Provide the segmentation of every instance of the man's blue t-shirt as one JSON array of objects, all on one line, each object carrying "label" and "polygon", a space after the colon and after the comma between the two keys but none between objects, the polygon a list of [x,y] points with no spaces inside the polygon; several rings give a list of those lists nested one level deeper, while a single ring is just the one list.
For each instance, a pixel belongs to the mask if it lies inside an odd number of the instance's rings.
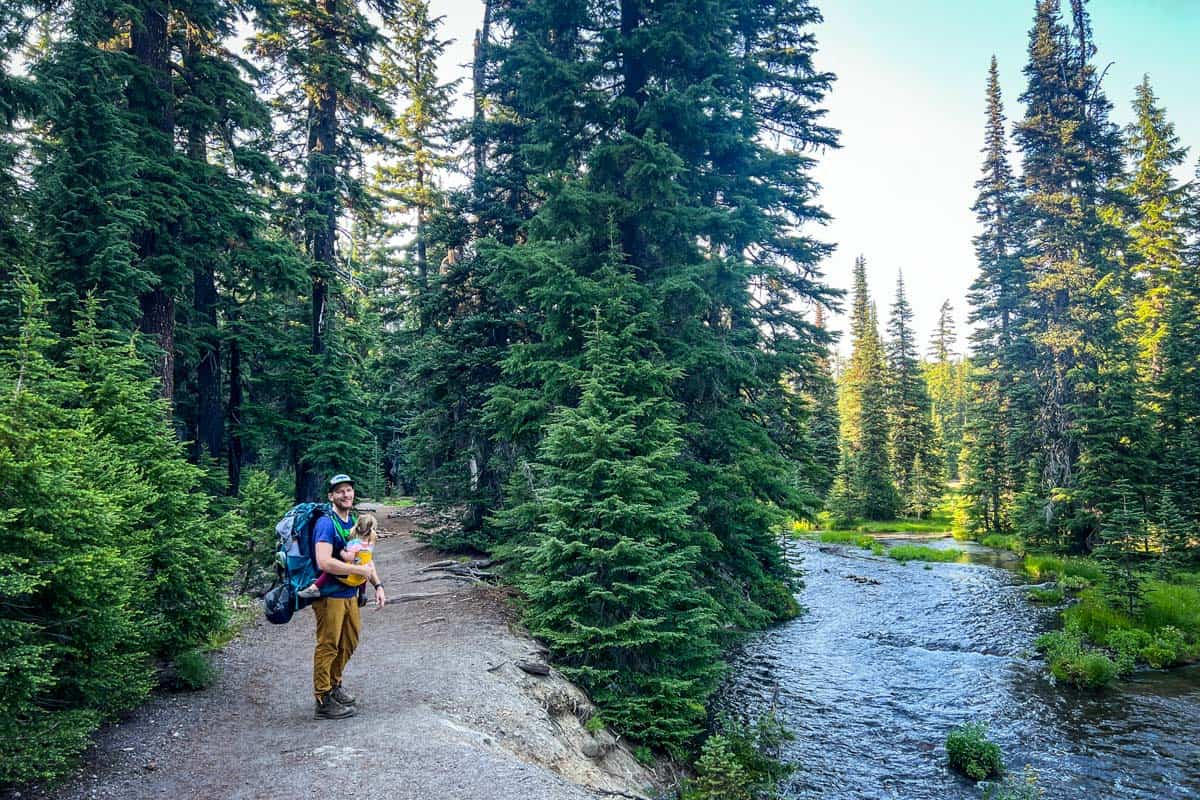
[{"label": "man's blue t-shirt", "polygon": [[[332,556],[340,560],[341,553],[347,543],[349,534],[355,523],[355,519],[352,515],[348,522],[343,523],[339,518],[336,522],[346,534],[338,533],[332,516],[322,515],[314,525],[314,551],[317,542],[329,542],[333,548]],[[358,587],[348,586],[336,580],[339,576],[330,574],[334,580],[323,584],[322,597],[348,598],[355,597],[358,591]]]}]

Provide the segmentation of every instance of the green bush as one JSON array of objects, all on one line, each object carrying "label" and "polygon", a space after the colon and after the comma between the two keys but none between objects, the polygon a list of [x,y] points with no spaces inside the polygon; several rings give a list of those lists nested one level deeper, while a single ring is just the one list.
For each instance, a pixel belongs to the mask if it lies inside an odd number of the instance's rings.
[{"label": "green bush", "polygon": [[190,691],[201,690],[211,685],[216,673],[205,654],[198,650],[188,650],[178,655],[174,661],[174,670],[178,688]]},{"label": "green bush", "polygon": [[1058,584],[1047,587],[1033,587],[1028,590],[1028,596],[1031,601],[1039,603],[1054,604],[1062,603],[1065,594]]},{"label": "green bush", "polygon": [[290,507],[291,501],[265,471],[254,470],[247,475],[241,486],[239,495],[234,505],[234,513],[227,518],[230,529],[236,532],[240,562],[237,571],[236,588],[239,593],[261,595],[275,579],[275,558],[277,539],[274,527]]},{"label": "green bush", "polygon": [[987,739],[987,724],[980,722],[963,724],[952,730],[946,740],[946,748],[949,765],[954,769],[977,781],[1002,773],[1003,769],[1002,755],[999,746]]},{"label": "green bush", "polygon": [[1134,671],[1142,650],[1150,644],[1153,639],[1144,631],[1133,629],[1117,630],[1110,633],[1105,642],[1105,646],[1114,652],[1114,661],[1119,675],[1129,675]]},{"label": "green bush", "polygon": [[710,736],[705,742],[699,758],[696,763],[696,776],[682,793],[681,800],[752,800],[745,771],[733,753],[729,742],[724,736],[718,734]]},{"label": "green bush", "polygon": [[904,563],[911,561],[944,562],[957,562],[965,555],[963,551],[956,549],[939,549],[917,545],[897,545],[887,550],[888,556]]},{"label": "green bush", "polygon": [[1058,582],[1059,586],[1065,591],[1073,593],[1077,593],[1089,587],[1091,583],[1087,578],[1077,575],[1067,575]]},{"label": "green bush", "polygon": [[1073,684],[1081,688],[1096,689],[1109,685],[1116,679],[1118,672],[1117,664],[1105,654],[1085,646],[1082,633],[1078,628],[1070,627],[1062,631],[1045,634],[1036,639],[1037,648],[1045,652],[1051,673],[1056,679]]},{"label": "green bush", "polygon": [[723,715],[718,722],[718,731],[707,738],[696,765],[697,777],[686,784],[680,800],[726,800],[733,798],[764,800],[778,797],[776,786],[794,769],[780,760],[783,743],[792,738],[773,711],[761,716],[752,723]]},{"label": "green bush", "polygon": [[226,529],[214,520],[202,489],[203,472],[186,462],[155,383],[129,341],[114,342],[92,322],[97,309],[91,304],[67,345],[68,363],[54,363],[45,356],[50,344],[35,294],[30,290],[20,341],[4,343],[0,368],[0,523],[7,529],[0,546],[0,785],[36,780],[50,782],[68,770],[98,724],[140,704],[155,685],[155,663],[198,647],[226,624],[226,594],[233,565]]},{"label": "green bush", "polygon": [[1171,626],[1167,626],[1154,632],[1152,641],[1142,649],[1140,655],[1145,662],[1155,669],[1159,669],[1174,665],[1183,659],[1187,651],[1187,645],[1186,640],[1182,632]]}]

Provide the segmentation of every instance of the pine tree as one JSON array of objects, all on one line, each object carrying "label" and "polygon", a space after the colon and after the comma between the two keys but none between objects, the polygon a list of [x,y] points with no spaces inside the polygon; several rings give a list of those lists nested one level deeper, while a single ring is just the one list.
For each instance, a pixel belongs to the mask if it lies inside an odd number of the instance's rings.
[{"label": "pine tree", "polygon": [[1041,0],[1030,39],[1030,61],[1024,71],[1030,82],[1023,96],[1027,114],[1015,131],[1022,151],[1031,313],[1028,325],[1035,351],[1031,377],[1039,392],[1037,439],[1042,455],[1041,495],[1053,528],[1065,546],[1083,549],[1102,515],[1118,501],[1112,487],[1122,479],[1142,488],[1148,479],[1144,447],[1147,431],[1134,402],[1133,352],[1117,326],[1118,311],[1125,299],[1127,277],[1121,256],[1128,244],[1108,209],[1121,207],[1122,195],[1114,188],[1123,171],[1118,131],[1108,119],[1110,105],[1099,85],[1100,77],[1091,61],[1095,48],[1083,0],[1071,0],[1071,29],[1061,23],[1057,0]]},{"label": "pine tree", "polygon": [[[906,297],[902,275],[898,275],[896,294],[888,327],[890,339],[887,346],[887,382],[885,399],[889,414],[891,473],[902,510],[919,518],[935,506],[944,488],[940,484],[939,477],[944,475],[942,444],[934,430],[929,392],[919,365],[912,324],[913,316]],[[869,402],[870,395],[864,395],[865,402]]]},{"label": "pine tree", "polygon": [[889,417],[885,397],[887,378],[883,344],[879,336],[876,312],[870,300],[866,277],[865,259],[860,256],[855,261],[851,325],[852,349],[849,363],[842,377],[839,410],[842,421],[842,446],[848,455],[843,462],[853,466],[853,472],[847,476],[851,494],[859,504],[854,516],[870,519],[891,519],[897,514],[900,501],[891,477]]},{"label": "pine tree", "polygon": [[[1187,148],[1181,146],[1173,125],[1167,119],[1165,110],[1159,107],[1147,74],[1137,88],[1133,108],[1136,119],[1125,128],[1125,153],[1133,169],[1125,189],[1134,207],[1129,229],[1131,249],[1137,260],[1137,297],[1132,315],[1138,332],[1139,371],[1143,382],[1151,382],[1161,374],[1160,344],[1165,331],[1163,320],[1167,295],[1182,266],[1183,234],[1182,218],[1187,187],[1179,185],[1171,172],[1186,161]],[[1152,411],[1157,409],[1158,403],[1151,403]]]},{"label": "pine tree", "polygon": [[30,115],[36,105],[32,80],[10,71],[11,59],[23,42],[27,23],[17,4],[6,4],[0,11],[0,341],[6,341],[16,335],[20,314],[19,275],[31,269],[27,210],[28,194],[22,187],[16,172],[18,160],[28,157],[27,144],[14,134],[19,118]]},{"label": "pine tree", "polygon": [[[308,332],[310,356],[320,357],[324,352],[340,286],[352,278],[338,249],[338,222],[343,213],[369,200],[361,184],[363,148],[382,140],[370,123],[391,114],[375,80],[380,33],[366,13],[369,7],[386,12],[389,4],[368,5],[357,0],[322,0],[317,14],[305,0],[275,0],[263,9],[254,45],[257,55],[267,63],[275,80],[273,102],[284,123],[284,152],[301,154],[282,161],[300,190],[292,197],[293,228],[291,232],[309,260],[311,284]],[[305,428],[288,455],[295,472],[297,500],[317,496],[319,477],[312,469],[320,459],[308,456],[299,442],[313,442],[339,423],[338,419],[301,417],[300,424]],[[302,398],[291,413],[327,405]]]},{"label": "pine tree", "polygon": [[124,84],[127,79],[128,57],[97,45],[116,36],[113,23],[86,5],[71,12],[64,38],[53,43],[45,56],[32,69],[44,103],[39,118],[42,134],[34,144],[36,162],[33,172],[35,189],[31,199],[37,282],[49,288],[53,329],[61,336],[67,336],[86,295],[92,294],[101,301],[99,325],[114,330],[133,331],[142,313],[137,299],[150,288],[151,277],[139,265],[133,236],[145,225],[145,211],[134,199],[137,176],[144,168],[134,130],[124,110]]},{"label": "pine tree", "polygon": [[[807,385],[798,386],[810,409],[805,427],[806,437],[812,448],[814,463],[821,469],[812,488],[818,497],[824,498],[828,496],[839,467],[839,425],[836,384],[832,375],[831,354],[817,360],[815,369],[807,378]],[[823,306],[817,305],[814,323],[819,330],[825,331]]]},{"label": "pine tree", "polygon": [[1171,491],[1185,517],[1193,524],[1200,524],[1200,378],[1200,295],[1200,179],[1192,182],[1192,191],[1188,215],[1185,219],[1188,241],[1183,251],[1183,267],[1174,276],[1164,311],[1164,329],[1159,348],[1161,371],[1156,380],[1156,393],[1161,399],[1161,409],[1158,419],[1158,435],[1163,448],[1159,483]]},{"label": "pine tree", "polygon": [[1166,579],[1177,571],[1188,568],[1200,554],[1200,544],[1194,541],[1193,525],[1186,520],[1170,490],[1164,490],[1159,493],[1151,524],[1159,555],[1156,567],[1160,576]]},{"label": "pine tree", "polygon": [[711,534],[696,528],[692,509],[700,498],[688,488],[680,457],[679,409],[662,397],[677,374],[643,338],[648,320],[631,276],[613,265],[597,276],[608,298],[586,338],[577,405],[554,411],[534,465],[530,499],[502,514],[501,522],[526,535],[530,543],[521,549],[521,585],[530,600],[527,624],[549,647],[566,674],[582,683],[600,707],[602,718],[643,742],[678,752],[702,729],[705,701],[720,670],[715,644],[715,609],[695,579],[700,552],[717,546]]},{"label": "pine tree", "polygon": [[1010,167],[997,63],[993,55],[988,75],[984,160],[981,177],[975,184],[979,194],[973,208],[982,231],[974,239],[979,273],[967,295],[972,307],[969,319],[976,327],[972,334],[972,402],[965,416],[964,437],[968,453],[963,485],[975,529],[987,533],[1007,532],[1013,499],[1024,478],[1025,458],[1033,451],[1030,430],[1035,393],[1023,377],[1032,361],[1032,349],[1025,322],[1028,311],[1028,273],[1022,257],[1022,235],[1016,181]]},{"label": "pine tree", "polygon": [[1094,551],[1094,556],[1101,563],[1104,574],[1103,590],[1116,606],[1132,617],[1137,613],[1143,600],[1145,578],[1142,572],[1143,556],[1138,552],[1148,533],[1145,512],[1129,483],[1121,480],[1112,488],[1119,500],[1105,517],[1099,530],[1099,542]]}]

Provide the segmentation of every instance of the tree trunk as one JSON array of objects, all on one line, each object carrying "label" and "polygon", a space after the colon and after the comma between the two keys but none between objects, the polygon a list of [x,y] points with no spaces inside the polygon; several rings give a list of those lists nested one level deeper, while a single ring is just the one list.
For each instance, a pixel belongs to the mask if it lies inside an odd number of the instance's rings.
[{"label": "tree trunk", "polygon": [[486,164],[486,139],[483,133],[486,71],[492,9],[492,0],[486,0],[481,28],[476,31],[474,46],[474,56],[472,77],[473,89],[473,115],[474,129],[472,133],[473,149],[474,180],[480,180],[484,172]]},{"label": "tree trunk", "polygon": [[[218,317],[218,294],[216,282],[216,258],[206,258],[193,264],[193,304],[197,321],[201,332],[197,339],[195,426],[195,440],[198,458],[205,455],[219,462],[224,441],[224,422],[221,399],[221,347]],[[207,164],[207,147],[206,132],[198,124],[188,128],[188,156],[192,161],[203,165]],[[185,70],[190,74],[194,73],[194,62],[201,56],[201,44],[195,36],[189,36],[187,52],[185,56]]]},{"label": "tree trunk", "polygon": [[[147,124],[161,132],[162,136],[149,139],[154,156],[166,163],[172,157],[174,126],[174,104],[170,68],[170,44],[168,36],[169,3],[152,1],[140,5],[140,14],[135,14],[130,30],[131,51],[140,66],[146,70],[147,79],[134,78],[129,84],[130,109],[145,116]],[[160,351],[153,363],[153,373],[160,381],[160,395],[171,401],[174,395],[174,299],[163,285],[164,276],[159,274],[157,287],[143,293],[139,299],[142,312],[140,329],[152,338]],[[159,226],[168,227],[169,223],[151,219],[147,228],[135,236],[138,258],[143,263],[152,262],[170,242],[159,242]]]},{"label": "tree trunk", "polygon": [[243,445],[241,437],[241,412],[243,400],[241,368],[241,352],[239,341],[235,338],[230,341],[229,352],[229,391],[228,414],[229,422],[228,491],[231,496],[240,494],[240,473],[243,455]]}]

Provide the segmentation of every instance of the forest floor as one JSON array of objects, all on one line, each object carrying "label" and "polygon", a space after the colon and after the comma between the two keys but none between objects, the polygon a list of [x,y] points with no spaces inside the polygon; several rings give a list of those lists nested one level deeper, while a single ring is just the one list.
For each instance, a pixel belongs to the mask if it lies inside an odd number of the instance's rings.
[{"label": "forest floor", "polygon": [[302,610],[287,626],[268,625],[259,614],[233,642],[213,657],[220,674],[210,688],[196,693],[160,693],[126,719],[102,728],[75,779],[53,790],[25,792],[20,797],[91,798],[303,798],[334,792],[340,796],[408,800],[581,800],[605,797],[644,797],[655,792],[655,776],[638,764],[624,744],[583,727],[591,707],[583,693],[552,670],[545,677],[526,673],[516,663],[543,662],[545,652],[512,624],[512,613],[500,588],[452,579],[431,566],[446,558],[412,537],[421,521],[421,511],[374,505],[384,531],[375,556],[391,600],[385,608],[365,607],[361,642],[345,673],[345,687],[359,696],[357,717],[340,721],[314,720],[310,677],[315,624],[311,613]]}]

